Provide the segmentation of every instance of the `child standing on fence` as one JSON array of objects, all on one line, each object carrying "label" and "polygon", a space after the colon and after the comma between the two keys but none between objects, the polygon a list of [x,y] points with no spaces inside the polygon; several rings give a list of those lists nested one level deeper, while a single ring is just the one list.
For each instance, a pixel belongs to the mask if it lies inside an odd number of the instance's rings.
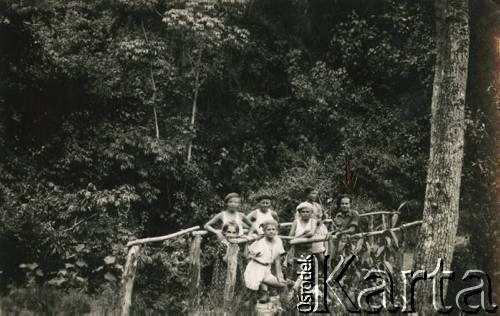
[{"label": "child standing on fence", "polygon": [[222,226],[230,222],[235,222],[238,226],[238,236],[243,235],[243,226],[246,225],[251,228],[252,223],[247,219],[243,213],[239,211],[241,207],[241,199],[238,193],[231,193],[226,196],[224,200],[227,208],[216,215],[204,225],[205,229],[217,235],[217,238],[221,241],[225,239],[225,238],[221,231],[214,228],[213,225],[218,222],[221,222]]},{"label": "child standing on fence", "polygon": [[[244,274],[244,279],[247,289],[253,292],[253,302],[255,298],[255,295],[259,289],[263,292],[259,301],[264,302],[268,299],[268,295],[266,285],[277,288],[284,288],[288,283],[283,279],[272,274],[271,268],[273,263],[281,258],[281,257],[285,252],[282,241],[277,235],[278,231],[278,223],[273,219],[265,221],[261,225],[264,232],[264,237],[251,244],[248,248],[248,255],[249,262],[246,267]],[[279,260],[278,264],[282,263]]]},{"label": "child standing on fence", "polygon": [[249,235],[254,232],[261,235],[263,234],[263,230],[261,226],[263,222],[269,221],[274,219],[274,220],[278,221],[278,216],[276,212],[271,208],[272,202],[272,197],[268,195],[262,195],[257,198],[258,205],[259,207],[251,212],[247,215],[247,219],[252,223],[252,227],[250,230]]}]

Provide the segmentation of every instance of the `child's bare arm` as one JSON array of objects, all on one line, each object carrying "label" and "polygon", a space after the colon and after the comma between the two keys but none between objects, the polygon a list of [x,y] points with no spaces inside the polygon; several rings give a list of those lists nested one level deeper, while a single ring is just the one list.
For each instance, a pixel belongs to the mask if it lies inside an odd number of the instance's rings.
[{"label": "child's bare arm", "polygon": [[251,211],[245,218],[249,224],[250,230],[249,228],[248,235],[250,235],[254,233],[258,233],[258,227],[255,227],[254,223],[253,223],[256,219],[255,211]]},{"label": "child's bare arm", "polygon": [[276,211],[272,211],[271,214],[274,219],[279,223],[279,220],[278,215]]},{"label": "child's bare arm", "polygon": [[258,232],[258,228],[253,226],[251,226],[251,228],[249,230],[247,235],[250,236],[253,234],[255,234],[259,235]]},{"label": "child's bare arm", "polygon": [[294,237],[296,229],[296,221],[293,221],[290,231],[289,236]]},{"label": "child's bare arm", "polygon": [[[311,223],[312,229],[310,230],[305,230],[301,237],[305,238],[309,238],[314,236],[318,227],[320,227],[317,225],[317,221],[313,221],[313,223]],[[311,218],[310,222],[312,220]]]},{"label": "child's bare arm", "polygon": [[212,225],[219,221],[222,221],[221,217],[222,217],[221,213],[220,213],[216,215],[204,225],[205,230],[206,230],[215,234],[216,234],[219,239],[223,239],[223,237],[222,233],[218,230],[215,229]]},{"label": "child's bare arm", "polygon": [[250,223],[250,227],[252,224],[252,223],[255,219],[255,211],[251,211],[245,218],[246,221]]},{"label": "child's bare arm", "polygon": [[258,260],[262,255],[262,253],[260,252],[254,253],[250,251],[249,251],[247,255],[247,258],[250,259],[256,259]]},{"label": "child's bare arm", "polygon": [[243,216],[242,217],[243,224],[244,222],[250,229],[252,226],[252,222],[247,218],[249,217]]},{"label": "child's bare arm", "polygon": [[320,227],[322,223],[322,221],[316,221],[316,226],[313,230],[313,235],[314,235],[319,232]]},{"label": "child's bare arm", "polygon": [[247,258],[250,259],[256,259],[262,256],[262,252],[259,251],[255,249],[255,244],[253,244],[245,248]]},{"label": "child's bare arm", "polygon": [[248,244],[249,243],[245,243],[244,246],[243,252],[243,256],[244,258],[248,258],[249,252],[248,247],[249,249]]},{"label": "child's bare arm", "polygon": [[306,230],[300,237],[308,238],[313,237],[315,233],[314,231]]}]

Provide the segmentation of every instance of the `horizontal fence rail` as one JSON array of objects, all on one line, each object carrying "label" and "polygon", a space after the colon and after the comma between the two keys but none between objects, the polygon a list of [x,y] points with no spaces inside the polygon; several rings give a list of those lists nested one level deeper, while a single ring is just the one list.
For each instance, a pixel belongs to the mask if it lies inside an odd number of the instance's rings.
[{"label": "horizontal fence rail", "polygon": [[[163,241],[174,238],[194,232],[193,234],[199,234],[203,235],[209,233],[205,230],[200,230],[200,226],[195,226],[168,235],[153,237],[138,239],[131,241],[127,243],[127,247],[130,247],[134,245],[143,244],[154,242],[158,242]],[[399,212],[383,211],[374,212],[359,214],[360,217],[363,217],[379,215],[390,215],[399,214]],[[292,222],[284,222],[279,224],[280,227],[288,227],[292,225]],[[333,220],[327,219],[322,221],[325,223],[333,223]],[[256,237],[252,239],[247,239],[246,241],[240,240],[240,243],[250,241],[257,239]],[[279,236],[280,238],[285,239],[293,239],[289,236]]]}]

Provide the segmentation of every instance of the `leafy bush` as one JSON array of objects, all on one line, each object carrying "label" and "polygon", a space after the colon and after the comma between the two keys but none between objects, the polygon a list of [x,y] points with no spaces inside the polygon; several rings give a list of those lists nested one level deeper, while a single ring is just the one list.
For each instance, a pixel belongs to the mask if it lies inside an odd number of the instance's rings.
[{"label": "leafy bush", "polygon": [[165,241],[159,246],[152,245],[145,248],[140,256],[134,291],[134,305],[132,310],[140,314],[145,311],[149,311],[155,314],[174,313],[187,313],[190,283],[189,282],[191,273],[189,261],[189,251],[190,247],[188,241],[184,238],[179,238]]},{"label": "leafy bush", "polygon": [[38,315],[53,315],[61,313],[67,315],[79,315],[90,312],[92,301],[91,297],[81,291],[72,291],[66,292],[53,289],[49,287],[33,287],[29,288],[13,289],[8,296],[4,297],[0,300],[0,310],[8,315],[29,312]]},{"label": "leafy bush", "polygon": [[[112,292],[116,287],[125,262],[125,243],[133,238],[161,235],[204,223],[223,207],[221,198],[229,191],[239,191],[245,198],[245,211],[251,208],[256,194],[270,193],[276,196],[281,219],[289,221],[306,185],[319,188],[325,207],[333,211],[333,199],[343,192],[352,194],[358,211],[394,209],[404,200],[422,200],[425,187],[425,164],[428,149],[432,67],[434,62],[432,1],[274,1],[258,0],[245,3],[202,4],[195,1],[53,1],[30,2],[3,1],[0,5],[0,35],[11,43],[0,50],[0,79],[0,225],[2,254],[8,253],[10,262],[0,262],[2,292],[16,293],[5,284],[52,287],[53,291],[83,291],[89,295]],[[181,258],[188,248],[183,240],[160,247],[147,248],[139,275],[134,308],[162,313],[185,311],[186,262]],[[488,188],[477,184],[493,173],[487,159],[478,159],[475,140],[487,137],[483,122],[489,117],[479,109],[469,112],[468,151],[464,168],[464,185],[472,189],[463,191],[464,230],[473,230],[488,204],[476,201]],[[209,272],[217,250],[209,241],[204,244],[203,269]],[[189,126],[194,99],[197,103],[196,125]],[[419,218],[421,210],[417,207],[408,210],[407,219]],[[193,140],[193,160],[186,164],[186,149]],[[25,290],[26,301],[34,301],[35,290]],[[476,250],[483,253],[484,242]],[[17,299],[8,295],[6,302]],[[83,309],[84,303],[74,302]]]}]

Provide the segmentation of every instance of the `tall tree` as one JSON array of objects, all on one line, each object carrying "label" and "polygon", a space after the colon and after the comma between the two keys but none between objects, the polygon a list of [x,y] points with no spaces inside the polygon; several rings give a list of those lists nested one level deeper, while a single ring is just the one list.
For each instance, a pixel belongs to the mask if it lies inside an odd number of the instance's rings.
[{"label": "tall tree", "polygon": [[[467,96],[467,107],[481,115],[481,122],[484,122],[485,129],[483,137],[479,136],[473,131],[466,133],[466,162],[470,159],[467,154],[472,155],[473,164],[479,165],[481,173],[476,172],[477,176],[468,176],[468,182],[477,181],[473,188],[466,190],[471,200],[475,199],[474,212],[468,212],[462,208],[460,221],[471,233],[471,253],[474,258],[475,267],[486,270],[492,279],[492,284],[497,287],[493,289],[493,302],[498,302],[500,297],[500,224],[498,220],[500,201],[500,186],[498,186],[500,177],[500,164],[496,163],[500,154],[500,146],[495,145],[500,138],[500,131],[497,127],[500,123],[500,107],[498,107],[500,99],[500,37],[500,4],[490,0],[478,0],[470,3],[470,18],[471,40],[469,56],[469,66]],[[496,192],[494,187],[496,166],[497,182]],[[449,298],[454,297],[453,293],[448,293]],[[468,141],[471,137],[476,139]],[[464,163],[464,169],[468,167]]]},{"label": "tall tree", "polygon": [[[469,24],[468,1],[458,0],[435,0],[436,22],[436,59],[432,100],[431,137],[430,150],[423,216],[423,224],[420,231],[420,236],[416,256],[416,268],[425,270],[429,272],[434,271],[439,258],[443,259],[445,269],[449,269],[453,258],[454,245],[458,225],[460,189],[464,148],[465,112],[465,100],[468,65],[469,43]],[[424,282],[417,288],[417,309],[427,315],[434,311],[431,299],[432,295],[432,282]]]},{"label": "tall tree", "polygon": [[198,111],[198,99],[201,87],[210,76],[214,77],[221,76],[225,59],[223,55],[232,49],[242,49],[247,41],[248,33],[245,29],[230,25],[214,5],[205,3],[199,3],[195,1],[188,1],[183,9],[172,8],[165,13],[163,20],[172,38],[179,40],[178,44],[181,49],[180,64],[187,64],[187,67],[179,67],[185,70],[184,74],[190,82],[192,98],[191,114],[189,126],[192,133],[189,138],[187,146],[187,162],[191,162],[196,125],[196,119]]}]

